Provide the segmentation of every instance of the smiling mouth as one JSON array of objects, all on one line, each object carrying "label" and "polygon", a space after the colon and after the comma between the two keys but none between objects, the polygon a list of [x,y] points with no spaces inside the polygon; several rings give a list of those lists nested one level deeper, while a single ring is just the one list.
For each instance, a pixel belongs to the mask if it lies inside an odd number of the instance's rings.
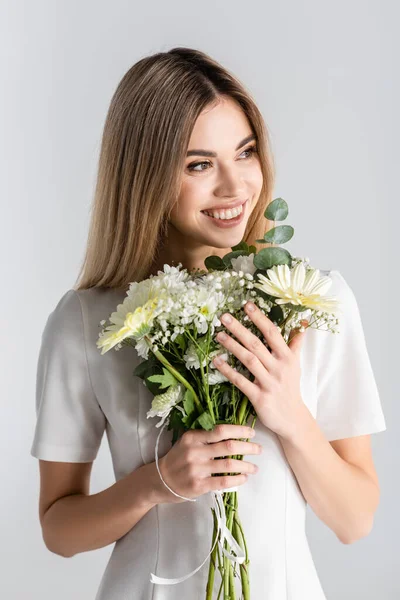
[{"label": "smiling mouth", "polygon": [[244,211],[247,200],[244,201],[244,202],[233,207],[228,208],[212,209],[205,209],[201,211],[205,215],[217,220],[229,221],[233,221],[241,216]]}]

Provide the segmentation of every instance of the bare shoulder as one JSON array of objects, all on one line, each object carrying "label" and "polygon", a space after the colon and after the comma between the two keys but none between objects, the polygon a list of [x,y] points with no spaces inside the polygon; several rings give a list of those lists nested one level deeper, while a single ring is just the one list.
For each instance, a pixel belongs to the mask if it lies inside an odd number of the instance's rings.
[{"label": "bare shoulder", "polygon": [[50,461],[39,459],[40,481],[39,516],[41,525],[43,525],[43,519],[47,510],[60,498],[68,495],[79,494],[88,495],[90,492],[90,478],[93,462],[86,462],[82,463],[72,462],[60,462]]}]

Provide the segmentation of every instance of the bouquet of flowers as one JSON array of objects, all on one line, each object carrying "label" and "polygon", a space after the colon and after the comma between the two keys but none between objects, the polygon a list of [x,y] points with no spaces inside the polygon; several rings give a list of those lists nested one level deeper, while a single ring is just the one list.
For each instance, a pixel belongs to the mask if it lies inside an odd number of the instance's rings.
[{"label": "bouquet of flowers", "polygon": [[[253,381],[254,377],[234,355],[222,347],[214,336],[223,328],[219,318],[225,311],[230,313],[268,346],[260,331],[243,311],[244,305],[250,300],[277,325],[287,343],[292,331],[304,331],[305,326],[337,332],[337,316],[338,300],[324,295],[333,281],[327,276],[320,277],[319,270],[311,267],[307,258],[292,257],[288,251],[278,246],[273,246],[256,251],[256,247],[242,241],[223,257],[211,256],[205,259],[206,270],[192,272],[165,264],[163,270],[143,281],[130,283],[125,299],[110,316],[108,324],[103,319],[97,345],[102,354],[113,348],[118,351],[125,345],[134,346],[142,360],[133,373],[141,378],[154,396],[147,417],[160,417],[156,427],[161,427],[155,450],[156,465],[161,478],[166,486],[158,466],[158,440],[165,426],[173,432],[172,444],[188,429],[212,430],[219,423],[246,425],[251,418],[251,427],[256,423],[257,414],[247,397],[214,366],[213,359],[219,354],[234,369]],[[222,589],[224,598],[235,598],[234,577],[239,577],[243,600],[250,599],[249,555],[244,532],[238,512],[238,498],[237,487],[214,492],[212,547],[205,561],[193,572],[179,579],[169,580],[150,575],[153,583],[176,583],[189,577],[201,568],[211,554],[205,600],[211,600],[217,557],[221,579],[218,599]],[[258,243],[283,244],[293,237],[293,226],[279,225],[268,231]],[[264,214],[268,220],[283,221],[288,215],[287,203],[281,198],[276,198],[268,206]],[[240,461],[244,456],[234,456]]]}]

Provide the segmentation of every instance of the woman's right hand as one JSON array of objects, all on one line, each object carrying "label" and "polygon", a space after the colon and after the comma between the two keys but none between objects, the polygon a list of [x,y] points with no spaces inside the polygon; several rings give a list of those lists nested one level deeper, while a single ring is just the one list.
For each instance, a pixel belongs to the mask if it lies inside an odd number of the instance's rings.
[{"label": "woman's right hand", "polygon": [[[211,491],[224,489],[240,485],[246,482],[249,474],[254,474],[259,470],[256,464],[239,459],[221,458],[237,455],[258,454],[262,453],[262,446],[256,443],[244,441],[238,439],[253,437],[254,431],[251,427],[231,424],[219,424],[212,431],[200,430],[188,430],[180,437],[171,449],[163,457],[159,458],[158,465],[163,478],[169,487],[182,496],[192,499]],[[185,501],[168,490],[160,478],[154,462],[155,474],[159,481],[158,493],[159,503],[180,503]],[[215,473],[229,473],[226,475],[210,476]],[[239,473],[234,476],[230,473]]]}]

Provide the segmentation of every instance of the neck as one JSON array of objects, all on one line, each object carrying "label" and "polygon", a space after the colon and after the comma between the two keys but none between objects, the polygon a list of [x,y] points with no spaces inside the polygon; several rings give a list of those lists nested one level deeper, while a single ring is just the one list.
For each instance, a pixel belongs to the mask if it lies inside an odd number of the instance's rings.
[{"label": "neck", "polygon": [[158,252],[149,272],[149,274],[157,274],[158,270],[163,270],[164,263],[172,266],[176,266],[182,262],[182,268],[186,269],[190,271],[197,269],[206,270],[204,262],[208,256],[220,256],[221,258],[226,254],[231,251],[231,248],[217,248],[210,246],[200,244],[196,241],[185,237],[184,240],[177,230],[174,230],[170,236],[165,238],[164,243],[158,248]]}]

